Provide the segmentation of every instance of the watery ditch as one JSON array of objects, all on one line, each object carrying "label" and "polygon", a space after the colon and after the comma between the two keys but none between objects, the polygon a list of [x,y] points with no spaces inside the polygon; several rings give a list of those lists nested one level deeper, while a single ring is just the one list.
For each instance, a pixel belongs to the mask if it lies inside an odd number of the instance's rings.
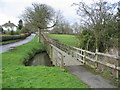
[{"label": "watery ditch", "polygon": [[47,53],[46,52],[43,52],[36,54],[34,57],[28,60],[24,63],[26,67],[27,66],[37,66],[41,65],[48,66],[53,66],[51,61],[50,60],[50,59]]}]

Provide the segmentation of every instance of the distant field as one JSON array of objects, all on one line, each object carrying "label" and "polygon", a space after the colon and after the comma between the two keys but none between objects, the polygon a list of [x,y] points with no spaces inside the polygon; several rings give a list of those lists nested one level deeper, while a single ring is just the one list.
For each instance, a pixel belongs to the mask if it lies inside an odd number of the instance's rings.
[{"label": "distant field", "polygon": [[51,38],[57,39],[62,42],[69,45],[76,46],[78,45],[76,44],[80,41],[73,35],[68,35],[54,34],[48,34],[48,36],[53,37]]}]

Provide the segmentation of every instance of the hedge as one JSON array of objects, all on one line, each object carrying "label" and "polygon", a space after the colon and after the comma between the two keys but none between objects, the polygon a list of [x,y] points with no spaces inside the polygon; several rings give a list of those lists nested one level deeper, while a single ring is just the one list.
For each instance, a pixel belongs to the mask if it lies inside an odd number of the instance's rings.
[{"label": "hedge", "polygon": [[3,41],[1,42],[5,41],[14,40],[20,39],[24,39],[31,34],[25,34],[23,35],[3,35],[1,36],[2,40],[0,40],[0,42]]}]

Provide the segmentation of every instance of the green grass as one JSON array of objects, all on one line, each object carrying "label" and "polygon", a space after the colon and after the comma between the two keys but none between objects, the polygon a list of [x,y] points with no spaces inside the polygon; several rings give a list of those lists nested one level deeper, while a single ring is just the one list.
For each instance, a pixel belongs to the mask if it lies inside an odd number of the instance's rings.
[{"label": "green grass", "polygon": [[87,65],[83,65],[83,67],[92,72],[93,74],[102,76],[102,77],[112,81],[111,85],[112,84],[116,86],[120,87],[120,80],[118,78],[112,77],[110,75],[111,71],[105,70],[104,72],[100,72],[94,68],[91,67]]},{"label": "green grass", "polygon": [[15,48],[15,49],[8,52],[3,53],[2,56],[2,66],[3,64],[2,71],[2,80],[3,78],[2,87],[5,88],[88,88],[88,86],[84,84],[76,77],[71,74],[70,74],[66,72],[61,71],[59,67],[55,67],[39,66],[24,66],[23,63],[24,60],[27,60],[32,56],[38,51],[40,50],[44,51],[44,49],[41,43],[37,43],[37,37],[35,37],[35,39],[30,42],[26,44]]},{"label": "green grass", "polygon": [[0,45],[3,45],[15,42],[22,40],[20,39],[18,40],[13,40],[1,42],[0,41]]},{"label": "green grass", "polygon": [[80,41],[73,35],[69,35],[55,34],[49,34],[47,35],[55,39],[58,39],[59,41],[69,45],[76,46],[78,45],[76,44]]}]

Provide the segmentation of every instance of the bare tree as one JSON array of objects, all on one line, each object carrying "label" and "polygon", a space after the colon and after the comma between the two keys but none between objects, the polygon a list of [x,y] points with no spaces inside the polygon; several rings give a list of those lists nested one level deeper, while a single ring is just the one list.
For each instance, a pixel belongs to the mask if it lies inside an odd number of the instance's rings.
[{"label": "bare tree", "polygon": [[78,34],[79,33],[82,31],[83,27],[82,25],[81,25],[77,22],[75,22],[72,26],[74,33]]},{"label": "bare tree", "polygon": [[25,12],[22,16],[24,21],[27,23],[29,23],[33,25],[38,28],[38,32],[39,36],[38,38],[38,42],[40,42],[41,32],[41,30],[47,29],[55,26],[56,25],[55,16],[54,18],[55,13],[53,9],[54,8],[52,8],[49,6],[45,4],[37,4],[36,3],[32,4],[33,7],[32,8],[30,7],[26,8]]},{"label": "bare tree", "polygon": [[63,13],[59,10],[56,14],[57,18],[56,16],[57,22],[57,23],[55,27],[53,28],[52,33],[66,34],[72,34],[73,33],[72,29],[70,25],[66,20],[62,14]]},{"label": "bare tree", "polygon": [[89,29],[94,31],[94,33],[96,40],[96,51],[98,51],[99,46],[98,48],[99,39],[101,36],[104,31],[105,33],[104,25],[105,25],[110,21],[113,19],[113,11],[114,9],[112,5],[108,4],[104,0],[100,0],[97,2],[92,3],[94,4],[89,5],[85,4],[87,3],[81,2],[78,4],[74,3],[73,5],[78,6],[77,13],[81,18],[81,21],[83,25]]}]

